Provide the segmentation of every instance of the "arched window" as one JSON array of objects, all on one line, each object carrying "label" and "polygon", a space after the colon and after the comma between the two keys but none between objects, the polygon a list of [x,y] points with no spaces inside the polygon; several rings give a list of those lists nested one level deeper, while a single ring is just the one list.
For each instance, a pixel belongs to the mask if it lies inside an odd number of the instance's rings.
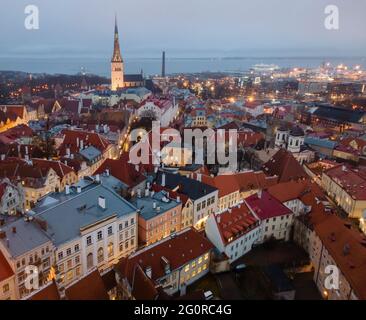
[{"label": "arched window", "polygon": [[108,257],[112,257],[114,255],[114,251],[113,244],[111,241],[108,245]]},{"label": "arched window", "polygon": [[94,264],[93,258],[93,254],[91,253],[90,252],[87,256],[87,268],[88,270],[92,268],[93,268]]},{"label": "arched window", "polygon": [[97,258],[98,264],[102,263],[104,260],[104,252],[103,248],[99,248],[98,250],[98,254]]}]

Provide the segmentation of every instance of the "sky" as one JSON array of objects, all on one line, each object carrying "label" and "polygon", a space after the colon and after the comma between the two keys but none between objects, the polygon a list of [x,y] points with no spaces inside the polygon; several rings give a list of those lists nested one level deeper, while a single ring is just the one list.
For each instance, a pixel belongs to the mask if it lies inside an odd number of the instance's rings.
[{"label": "sky", "polygon": [[[181,57],[223,56],[230,57],[259,55],[264,56],[366,56],[366,21],[364,17],[366,10],[366,0],[183,0],[61,0],[1,0],[0,19],[0,57],[22,57],[93,56],[97,57],[110,56],[113,44],[114,14],[118,15],[122,52],[127,57],[158,57],[164,49],[172,56]],[[30,4],[38,6],[40,14],[39,30],[26,30],[24,26],[25,7]],[[324,25],[325,16],[324,9],[329,4],[337,5],[339,9],[339,30],[327,30]]]}]

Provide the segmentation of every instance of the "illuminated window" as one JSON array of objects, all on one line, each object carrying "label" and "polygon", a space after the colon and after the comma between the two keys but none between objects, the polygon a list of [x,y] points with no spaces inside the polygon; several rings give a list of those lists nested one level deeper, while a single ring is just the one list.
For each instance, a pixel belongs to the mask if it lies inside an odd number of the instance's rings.
[{"label": "illuminated window", "polygon": [[209,256],[208,252],[207,255],[206,253],[204,259],[207,260],[208,260]]},{"label": "illuminated window", "polygon": [[108,257],[112,257],[114,254],[114,252],[113,243],[109,243],[108,246]]},{"label": "illuminated window", "polygon": [[189,271],[189,265],[186,265],[185,270],[184,268],[185,272],[187,272]]}]

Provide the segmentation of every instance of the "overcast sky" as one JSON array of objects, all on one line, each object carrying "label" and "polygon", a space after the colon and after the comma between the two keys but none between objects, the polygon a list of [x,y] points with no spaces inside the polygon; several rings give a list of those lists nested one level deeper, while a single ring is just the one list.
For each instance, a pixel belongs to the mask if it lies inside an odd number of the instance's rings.
[{"label": "overcast sky", "polygon": [[[160,54],[161,50],[167,50],[171,56],[247,56],[251,55],[276,56],[343,55],[366,56],[366,0],[360,0],[132,0],[64,0],[60,1],[48,0],[1,0],[0,21],[0,56],[54,56],[58,55],[77,56],[98,56],[111,55],[113,43],[114,13],[118,16],[122,51],[125,56],[154,57]],[[38,5],[40,12],[40,29],[36,31],[27,31],[24,26],[24,8],[30,4]],[[324,27],[325,7],[330,4],[339,6],[340,20],[340,30],[330,31]]]}]

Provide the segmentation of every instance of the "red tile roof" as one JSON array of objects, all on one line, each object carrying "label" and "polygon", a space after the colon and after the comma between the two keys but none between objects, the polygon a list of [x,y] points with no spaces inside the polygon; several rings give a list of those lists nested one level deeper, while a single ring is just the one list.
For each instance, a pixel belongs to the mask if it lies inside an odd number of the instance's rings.
[{"label": "red tile roof", "polygon": [[66,289],[65,292],[67,299],[72,300],[110,300],[108,295],[102,279],[97,269]]},{"label": "red tile roof", "polygon": [[[111,145],[108,141],[99,134],[91,132],[86,131],[72,130],[63,130],[64,138],[63,142],[59,149],[61,155],[66,155],[67,148],[70,148],[70,152],[73,154],[80,152],[80,141],[83,141],[85,147],[89,146],[93,146],[97,149],[103,153]],[[77,143],[79,138],[79,144]]]},{"label": "red tile roof", "polygon": [[14,275],[14,273],[11,267],[7,261],[5,257],[1,251],[0,252],[0,282],[4,281],[8,279]]},{"label": "red tile roof", "polygon": [[260,198],[257,193],[245,199],[245,201],[249,208],[262,220],[264,220],[276,217],[285,215],[292,214],[291,210],[285,206],[278,200],[270,195],[267,191],[262,191]]},{"label": "red tile roof", "polygon": [[230,239],[234,240],[244,235],[259,225],[259,220],[255,217],[253,215],[245,204],[242,204],[223,213],[214,216],[216,222],[222,239],[225,244],[228,244]]},{"label": "red tile roof", "polygon": [[[348,281],[359,299],[364,300],[366,299],[366,247],[360,243],[365,241],[360,237],[359,233],[346,227],[342,219],[335,215],[330,215],[326,219],[315,226],[315,231],[341,271]],[[348,252],[344,252],[348,246]]]},{"label": "red tile roof", "polygon": [[150,266],[152,270],[152,278],[154,281],[164,276],[165,272],[164,266],[162,262],[162,257],[165,257],[169,261],[171,270],[177,269],[183,266],[189,262],[203,255],[213,249],[213,245],[195,229],[191,228],[191,229],[181,232],[174,237],[165,239],[140,251],[139,251],[125,259],[119,264],[119,269],[123,277],[128,279],[130,284],[132,283],[133,273],[136,265],[140,265],[143,270]]},{"label": "red tile roof", "polygon": [[34,294],[30,296],[28,300],[37,301],[43,301],[52,300],[50,301],[60,300],[60,295],[56,284],[53,280],[52,282],[48,284],[40,290]]},{"label": "red tile roof", "polygon": [[251,190],[265,189],[273,185],[277,184],[278,178],[279,177],[274,176],[270,177],[265,175],[264,172],[260,171],[255,172],[253,171],[248,171],[246,172],[242,172],[235,174],[235,177],[237,181],[240,188],[240,192],[253,191]]},{"label": "red tile roof", "polygon": [[129,162],[129,157],[127,153],[122,155],[119,159],[115,160],[111,159],[106,159],[103,163],[97,170],[94,174],[100,174],[104,173],[108,168],[111,175],[118,179],[130,187],[133,187],[137,185],[146,180],[145,176],[136,170],[135,166]]},{"label": "red tile roof", "polygon": [[357,169],[353,169],[348,166],[336,166],[325,171],[325,174],[331,178],[335,182],[344,190],[355,200],[366,200],[366,177]]},{"label": "red tile roof", "polygon": [[299,163],[293,156],[291,153],[284,149],[280,149],[268,162],[263,165],[263,171],[268,175],[275,176],[279,176],[279,182],[284,182],[301,178],[307,178],[308,176],[302,167]]}]

